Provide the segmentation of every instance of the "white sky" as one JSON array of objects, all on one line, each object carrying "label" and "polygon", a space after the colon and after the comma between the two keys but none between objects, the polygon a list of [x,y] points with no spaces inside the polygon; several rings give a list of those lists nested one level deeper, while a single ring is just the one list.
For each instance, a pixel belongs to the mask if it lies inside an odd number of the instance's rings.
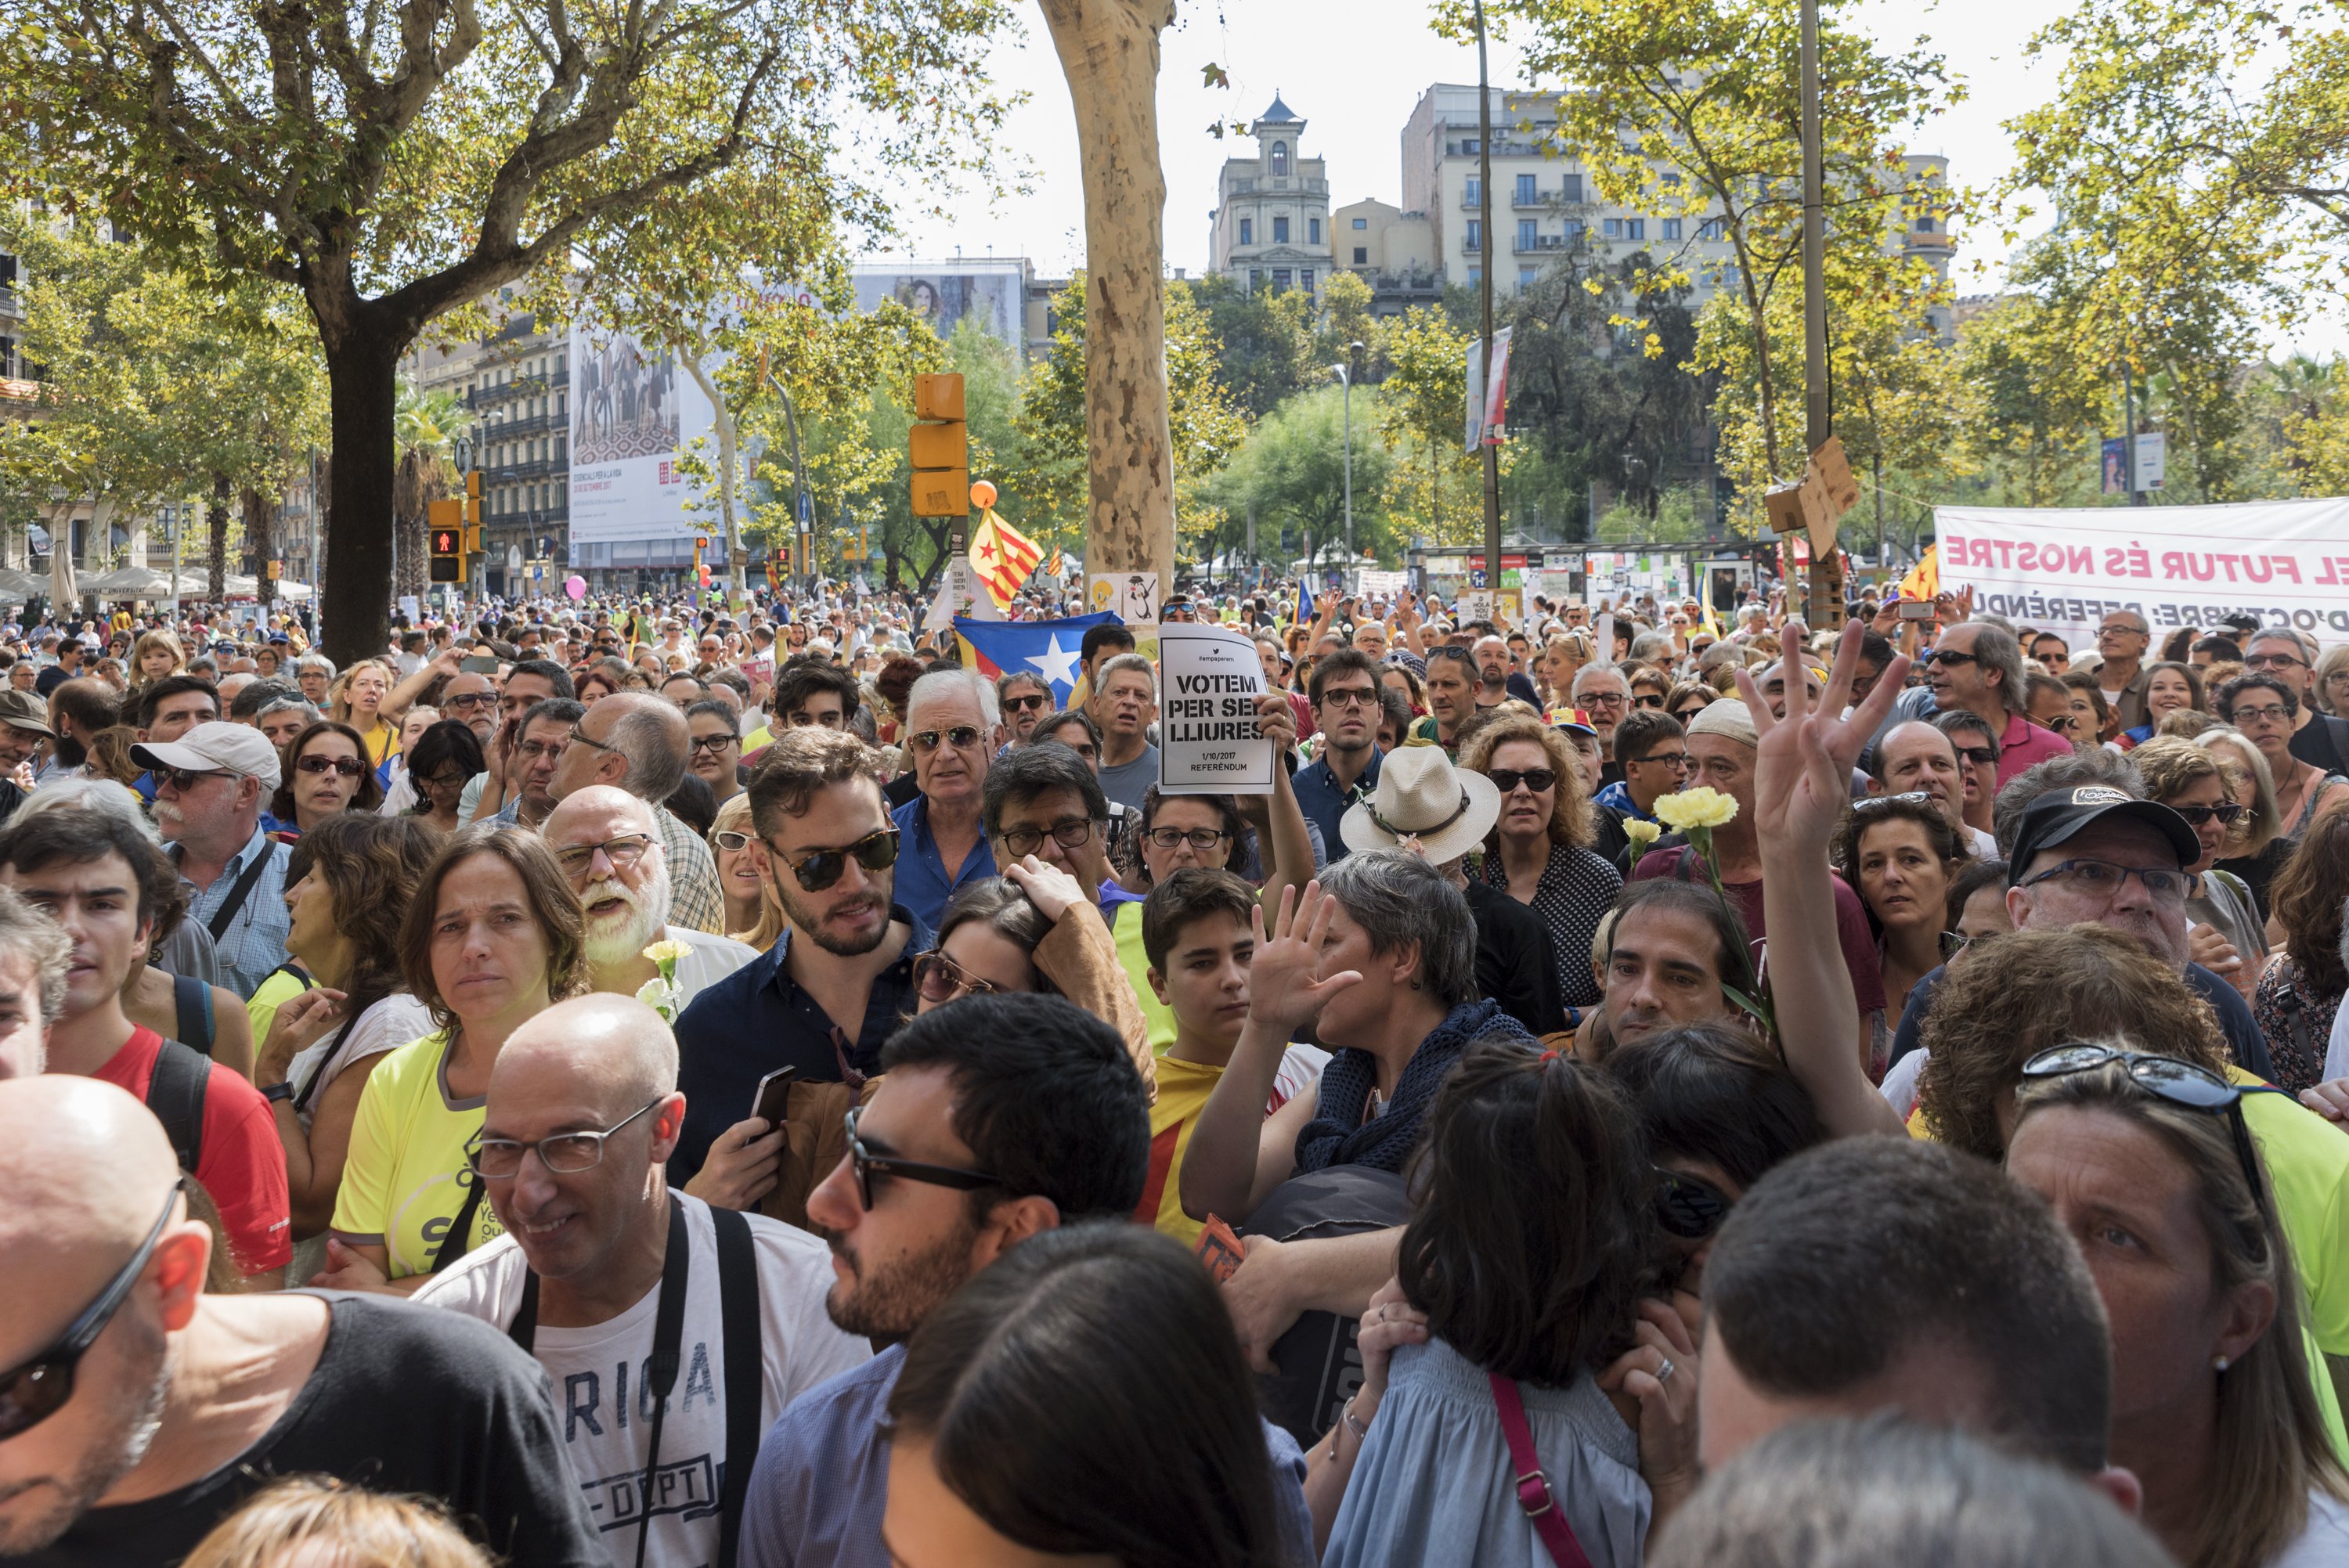
[{"label": "white sky", "polygon": [[[1332,207],[1368,197],[1400,201],[1400,130],[1417,97],[1433,81],[1475,83],[1475,50],[1433,34],[1426,0],[1309,0],[1290,4],[1225,0],[1225,8],[1188,0],[1164,38],[1159,101],[1162,159],[1169,188],[1164,227],[1167,265],[1198,274],[1207,264],[1207,223],[1222,160],[1242,143],[1206,135],[1211,121],[1251,120],[1278,94],[1308,124],[1303,151],[1327,159]],[[1025,38],[1008,36],[992,49],[991,74],[1001,87],[1030,94],[1007,128],[1003,143],[1030,166],[1032,191],[955,223],[917,222],[898,256],[1029,255],[1040,276],[1063,277],[1082,260],[1082,193],[1074,124],[1064,82],[1038,12],[1025,12]],[[1940,49],[1970,96],[1927,124],[1917,150],[1949,154],[1953,181],[1985,190],[2010,167],[2013,151],[2000,122],[2051,95],[2056,75],[2050,65],[2027,66],[2022,49],[2033,28],[2056,11],[2061,0],[1865,0],[1860,20],[1891,47],[1923,34]],[[2002,250],[1994,222],[1978,222],[1962,228],[1954,279],[1961,294],[1993,290]],[[2299,346],[2322,354],[2349,348],[2349,330],[2336,315],[2300,334]],[[1516,87],[1516,52],[1502,42],[1491,48],[1491,79]],[[1230,72],[1230,89],[1204,88],[1201,67],[1212,61]]]}]

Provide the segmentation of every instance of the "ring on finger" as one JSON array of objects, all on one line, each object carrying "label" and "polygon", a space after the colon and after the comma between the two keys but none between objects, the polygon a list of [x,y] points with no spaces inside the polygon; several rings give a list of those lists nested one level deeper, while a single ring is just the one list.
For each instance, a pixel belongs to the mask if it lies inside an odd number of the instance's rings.
[{"label": "ring on finger", "polygon": [[1676,1369],[1675,1365],[1669,1357],[1661,1357],[1656,1376],[1660,1382],[1668,1381]]}]

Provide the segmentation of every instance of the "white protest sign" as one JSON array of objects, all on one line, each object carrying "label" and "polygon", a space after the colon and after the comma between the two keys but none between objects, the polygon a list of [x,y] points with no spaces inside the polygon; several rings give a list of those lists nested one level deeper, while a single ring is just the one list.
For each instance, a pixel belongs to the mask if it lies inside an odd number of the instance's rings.
[{"label": "white protest sign", "polygon": [[1384,571],[1363,569],[1357,573],[1357,592],[1361,596],[1393,598],[1409,586],[1407,573],[1401,571]]},{"label": "white protest sign", "polygon": [[1090,577],[1090,608],[1093,613],[1112,612],[1128,626],[1154,624],[1158,621],[1159,593],[1157,573],[1154,571],[1133,571],[1122,573],[1096,573]]},{"label": "white protest sign", "polygon": [[1167,794],[1224,793],[1264,795],[1274,789],[1275,744],[1258,735],[1255,699],[1266,690],[1262,665],[1251,639],[1213,624],[1175,623],[1159,626],[1161,791]]}]

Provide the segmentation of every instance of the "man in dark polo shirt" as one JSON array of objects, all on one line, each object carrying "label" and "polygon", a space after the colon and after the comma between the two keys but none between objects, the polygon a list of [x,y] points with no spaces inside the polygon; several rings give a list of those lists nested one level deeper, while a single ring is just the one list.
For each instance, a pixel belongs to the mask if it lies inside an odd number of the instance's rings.
[{"label": "man in dark polo shirt", "polygon": [[1309,683],[1313,717],[1322,738],[1318,759],[1297,771],[1293,783],[1300,810],[1319,829],[1326,853],[1334,861],[1348,852],[1340,827],[1359,789],[1375,789],[1382,759],[1376,743],[1381,684],[1378,666],[1364,653],[1343,648],[1317,663]]},{"label": "man in dark polo shirt", "polygon": [[934,944],[931,930],[893,900],[898,837],[882,798],[879,756],[845,731],[812,727],[787,730],[769,749],[749,789],[753,823],[789,923],[770,953],[702,991],[676,1022],[686,1115],[668,1177],[693,1195],[720,1207],[750,1209],[776,1185],[784,1144],[781,1130],[750,1114],[760,1078],[786,1065],[796,1068],[795,1083],[860,1083],[877,1070],[881,1047],[913,1006],[911,961]]}]

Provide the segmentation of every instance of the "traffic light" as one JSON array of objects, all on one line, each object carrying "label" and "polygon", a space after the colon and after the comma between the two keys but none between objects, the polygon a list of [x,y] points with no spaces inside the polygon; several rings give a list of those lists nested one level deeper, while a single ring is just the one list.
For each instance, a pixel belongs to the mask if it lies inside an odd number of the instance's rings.
[{"label": "traffic light", "polygon": [[430,501],[429,508],[429,582],[440,583],[461,583],[466,581],[465,531],[463,524],[463,503],[453,500]]},{"label": "traffic light", "polygon": [[477,469],[465,474],[464,521],[474,529],[474,549],[478,550],[479,527],[482,523],[484,508],[481,472]]},{"label": "traffic light", "polygon": [[967,518],[969,509],[969,483],[964,381],[959,373],[916,375],[915,384],[915,423],[908,428],[912,476],[911,511],[914,516]]}]

